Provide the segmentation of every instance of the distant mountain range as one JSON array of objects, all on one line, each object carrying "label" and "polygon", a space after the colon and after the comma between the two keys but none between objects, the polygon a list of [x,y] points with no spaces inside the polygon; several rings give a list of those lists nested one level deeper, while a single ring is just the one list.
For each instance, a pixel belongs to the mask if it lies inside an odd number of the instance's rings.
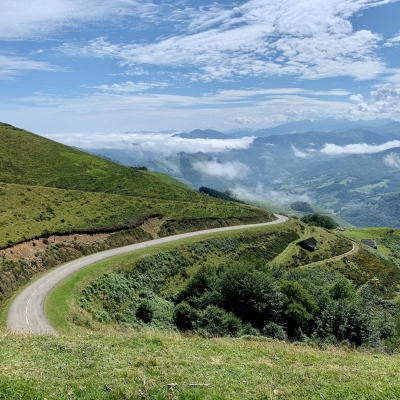
[{"label": "distant mountain range", "polygon": [[352,129],[368,130],[379,133],[388,132],[400,132],[400,122],[389,119],[378,119],[367,121],[364,120],[352,121],[345,119],[339,119],[330,118],[323,120],[303,120],[280,125],[275,127],[253,130],[255,129],[242,129],[238,128],[223,132],[212,130],[203,130],[197,129],[188,133],[184,132],[176,133],[175,137],[189,138],[218,139],[224,139],[236,137],[254,136],[259,137],[267,137],[275,135],[283,135],[308,132],[312,131],[321,132],[337,132]]},{"label": "distant mountain range", "polygon": [[[195,130],[188,133],[178,133],[173,136],[188,139],[227,139],[255,136],[251,145],[244,149],[234,149],[218,152],[178,153],[168,157],[156,157],[144,163],[149,169],[169,174],[195,188],[202,186],[210,187],[222,191],[229,190],[235,192],[243,199],[260,199],[285,204],[297,200],[304,200],[335,213],[340,217],[357,226],[375,226],[388,225],[400,227],[400,212],[395,205],[400,198],[400,122],[386,119],[378,119],[371,121],[356,121],[328,119],[316,121],[305,120],[250,132],[236,129],[227,133],[210,130]],[[125,152],[123,158],[113,157],[109,149],[106,155],[129,165],[129,156]],[[96,154],[103,154],[97,149]],[[131,160],[133,166],[135,160]]]}]

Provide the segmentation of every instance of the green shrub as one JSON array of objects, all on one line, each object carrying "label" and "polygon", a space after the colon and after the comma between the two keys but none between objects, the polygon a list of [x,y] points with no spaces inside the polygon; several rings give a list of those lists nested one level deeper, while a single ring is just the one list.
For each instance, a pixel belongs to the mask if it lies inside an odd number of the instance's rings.
[{"label": "green shrub", "polygon": [[348,301],[350,300],[339,300],[339,301],[328,304],[326,309],[322,313],[317,322],[317,327],[316,332],[320,337],[331,341],[335,340],[339,342],[347,341],[358,346],[364,343],[372,343],[378,339],[377,329],[372,326],[370,317],[365,311],[359,303]]},{"label": "green shrub", "polygon": [[153,319],[154,311],[153,306],[150,300],[146,299],[142,300],[137,309],[136,313],[136,317],[140,320],[147,324],[151,323],[152,319]]},{"label": "green shrub", "polygon": [[179,330],[183,331],[192,330],[196,321],[198,317],[198,312],[193,308],[186,302],[182,302],[175,307],[173,318],[175,324]]},{"label": "green shrub", "polygon": [[243,322],[248,323],[261,330],[265,324],[270,321],[275,321],[279,319],[282,308],[282,297],[273,279],[268,275],[260,271],[254,270],[250,270],[245,266],[238,265],[226,269],[220,278],[219,289],[221,297],[220,306],[240,318]]},{"label": "green shrub", "polygon": [[195,325],[196,329],[201,332],[206,333],[212,336],[237,336],[237,335],[241,329],[242,324],[239,318],[235,317],[232,313],[228,313],[222,309],[216,306],[208,306],[207,308],[199,313],[199,317]]},{"label": "green shrub", "polygon": [[311,226],[316,226],[321,227],[327,229],[334,229],[338,227],[338,225],[331,217],[318,214],[309,214],[301,218],[301,221]]},{"label": "green shrub", "polygon": [[273,322],[269,322],[263,329],[263,335],[266,336],[274,338],[279,340],[283,340],[287,339],[287,335],[283,327]]}]

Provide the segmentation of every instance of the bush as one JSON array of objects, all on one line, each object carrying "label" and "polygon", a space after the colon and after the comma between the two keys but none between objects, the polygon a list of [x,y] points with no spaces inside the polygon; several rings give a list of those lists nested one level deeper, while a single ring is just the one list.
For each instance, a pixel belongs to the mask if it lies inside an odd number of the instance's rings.
[{"label": "bush", "polygon": [[301,201],[297,201],[292,203],[291,202],[290,206],[292,210],[307,213],[313,213],[314,211],[312,207],[311,207],[309,203]]},{"label": "bush", "polygon": [[140,320],[147,324],[151,323],[154,313],[153,307],[151,301],[147,299],[146,299],[142,301],[137,309],[136,313],[136,317]]},{"label": "bush", "polygon": [[258,329],[254,328],[251,324],[248,323],[243,326],[241,333],[242,336],[246,335],[255,336],[260,336],[260,333]]},{"label": "bush", "polygon": [[312,295],[297,282],[283,280],[279,282],[280,289],[283,295],[285,323],[290,337],[294,338],[299,329],[304,333],[311,332],[314,318],[318,311],[318,307]]},{"label": "bush", "polygon": [[255,270],[249,270],[247,266],[240,265],[229,268],[222,274],[219,286],[219,290],[221,297],[220,304],[222,308],[233,313],[245,323],[249,323],[254,327],[261,329],[269,321],[275,321],[279,319],[282,307],[282,297],[272,278],[263,272]]},{"label": "bush", "polygon": [[364,311],[360,304],[346,300],[340,300],[330,304],[329,303],[317,322],[317,326],[316,333],[322,338],[330,340],[334,339],[339,342],[347,341],[358,346],[364,343],[372,343],[377,340],[379,335],[372,326],[369,315]]},{"label": "bush", "polygon": [[316,226],[321,227],[327,229],[334,229],[338,227],[338,225],[331,217],[325,216],[318,214],[309,214],[301,218],[301,221],[311,226]]},{"label": "bush", "polygon": [[207,333],[213,336],[237,336],[237,335],[241,328],[242,324],[239,318],[235,317],[232,313],[228,313],[222,309],[216,306],[208,306],[206,309],[199,313],[199,317],[196,323],[196,329]]},{"label": "bush", "polygon": [[173,318],[175,324],[179,330],[183,331],[192,330],[195,323],[198,317],[198,312],[193,308],[186,302],[182,302],[176,306],[174,311]]},{"label": "bush", "polygon": [[283,340],[287,339],[287,335],[283,327],[273,322],[269,322],[263,329],[263,335],[266,336],[274,338],[279,340]]}]

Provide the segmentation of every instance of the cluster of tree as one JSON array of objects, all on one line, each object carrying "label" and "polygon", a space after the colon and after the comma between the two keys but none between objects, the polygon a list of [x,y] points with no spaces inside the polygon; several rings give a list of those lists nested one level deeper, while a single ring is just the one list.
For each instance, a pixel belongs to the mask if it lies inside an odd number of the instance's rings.
[{"label": "cluster of tree", "polygon": [[335,280],[333,274],[316,270],[310,271],[298,271],[282,273],[278,270],[272,273],[241,265],[217,268],[205,267],[201,269],[175,299],[174,322],[180,331],[193,331],[210,336],[239,335],[248,334],[269,336],[279,339],[301,340],[312,338],[336,343],[345,342],[358,346],[364,344],[371,344],[384,341],[393,342],[400,334],[396,319],[399,306],[383,300],[374,295],[367,286],[358,294],[351,283],[344,278]]},{"label": "cluster of tree", "polygon": [[321,227],[327,229],[334,229],[338,227],[338,225],[331,217],[318,214],[309,214],[302,217],[301,221],[308,224],[308,225]]},{"label": "cluster of tree", "polygon": [[311,207],[309,203],[301,201],[291,202],[290,206],[292,210],[307,213],[313,213],[314,211],[312,207]]},{"label": "cluster of tree", "polygon": [[144,171],[148,171],[148,168],[145,166],[134,166],[130,168],[132,168],[132,169]]},{"label": "cluster of tree", "polygon": [[239,200],[236,198],[231,196],[231,192],[227,191],[228,192],[221,192],[217,190],[203,186],[199,188],[199,192],[204,193],[210,196],[221,199],[233,202],[242,203],[240,204],[245,204],[244,202]]}]

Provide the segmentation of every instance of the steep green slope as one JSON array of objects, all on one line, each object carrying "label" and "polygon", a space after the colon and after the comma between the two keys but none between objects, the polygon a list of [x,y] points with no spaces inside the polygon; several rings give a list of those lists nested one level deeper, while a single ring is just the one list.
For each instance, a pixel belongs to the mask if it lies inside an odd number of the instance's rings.
[{"label": "steep green slope", "polygon": [[6,124],[0,124],[0,182],[56,187],[66,189],[108,193],[187,201],[197,201],[201,196],[194,191],[170,185],[150,173],[123,166],[58,143]]},{"label": "steep green slope", "polygon": [[147,219],[156,216],[160,219],[164,219],[166,224],[171,224],[171,221],[192,220],[220,220],[236,219],[246,221],[269,218],[270,213],[251,207],[244,207],[205,196],[199,196],[198,202],[176,201],[159,199],[155,201],[151,198],[89,192],[43,187],[0,183],[0,248],[34,237],[47,236],[52,233],[99,232],[107,232],[136,227],[140,225]]}]

